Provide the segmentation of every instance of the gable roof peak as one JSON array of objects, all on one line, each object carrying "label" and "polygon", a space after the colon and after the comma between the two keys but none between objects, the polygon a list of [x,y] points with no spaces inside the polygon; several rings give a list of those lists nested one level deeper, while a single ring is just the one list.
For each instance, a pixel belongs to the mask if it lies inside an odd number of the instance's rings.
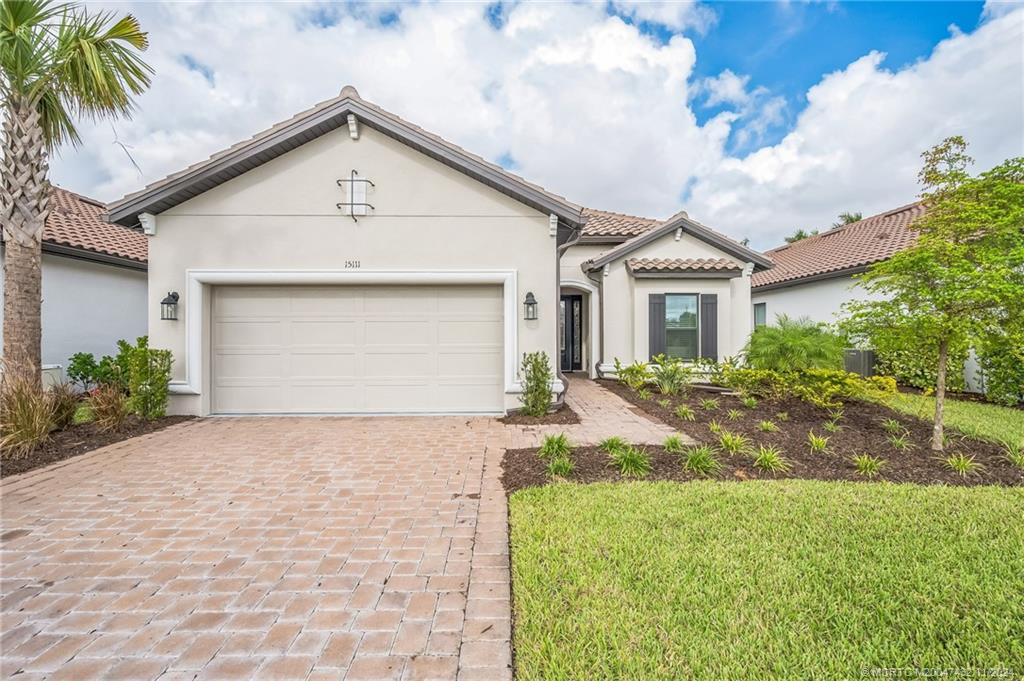
[{"label": "gable roof peak", "polygon": [[360,95],[355,87],[347,83],[341,90],[339,94],[339,98],[361,99]]}]

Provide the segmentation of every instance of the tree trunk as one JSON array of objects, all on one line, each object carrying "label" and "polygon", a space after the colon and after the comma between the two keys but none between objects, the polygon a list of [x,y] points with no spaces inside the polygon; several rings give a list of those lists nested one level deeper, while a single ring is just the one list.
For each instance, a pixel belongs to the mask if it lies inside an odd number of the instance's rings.
[{"label": "tree trunk", "polygon": [[38,110],[30,100],[13,97],[6,103],[3,127],[3,164],[0,174],[0,215],[4,245],[4,294],[3,347],[4,371],[19,375],[41,386],[41,246],[44,227],[49,210],[50,187],[47,178],[48,165],[46,144]]},{"label": "tree trunk", "polygon": [[943,423],[948,353],[948,340],[944,339],[939,344],[939,362],[937,371],[936,390],[936,403],[931,447],[932,451],[944,451],[944,427]]}]

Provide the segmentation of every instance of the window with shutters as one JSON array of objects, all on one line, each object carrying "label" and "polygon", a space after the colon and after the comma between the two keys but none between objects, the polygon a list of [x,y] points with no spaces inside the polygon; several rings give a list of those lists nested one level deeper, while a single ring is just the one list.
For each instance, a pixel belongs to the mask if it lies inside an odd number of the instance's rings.
[{"label": "window with shutters", "polygon": [[699,356],[699,310],[697,294],[665,294],[665,353],[671,357],[676,357],[686,360],[696,360]]}]

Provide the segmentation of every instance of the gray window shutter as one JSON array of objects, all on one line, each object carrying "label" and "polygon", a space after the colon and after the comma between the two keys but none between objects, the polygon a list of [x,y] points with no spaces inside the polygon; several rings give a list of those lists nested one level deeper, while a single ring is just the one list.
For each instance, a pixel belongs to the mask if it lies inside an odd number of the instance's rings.
[{"label": "gray window shutter", "polygon": [[718,323],[717,306],[717,294],[701,294],[700,299],[700,318],[701,358],[717,359],[718,355],[717,342],[718,337],[717,328]]},{"label": "gray window shutter", "polygon": [[665,322],[665,294],[649,294],[649,353],[650,357],[665,353],[666,349]]}]

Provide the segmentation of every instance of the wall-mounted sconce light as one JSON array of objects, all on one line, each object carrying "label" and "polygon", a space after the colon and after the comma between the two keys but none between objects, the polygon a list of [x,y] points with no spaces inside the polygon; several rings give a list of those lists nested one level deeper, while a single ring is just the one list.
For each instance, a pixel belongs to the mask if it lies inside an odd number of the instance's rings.
[{"label": "wall-mounted sconce light", "polygon": [[161,301],[161,320],[178,320],[177,311],[179,296],[178,292],[168,292],[167,296]]},{"label": "wall-mounted sconce light", "polygon": [[527,292],[524,303],[524,319],[529,321],[538,319],[538,304],[533,292]]}]

